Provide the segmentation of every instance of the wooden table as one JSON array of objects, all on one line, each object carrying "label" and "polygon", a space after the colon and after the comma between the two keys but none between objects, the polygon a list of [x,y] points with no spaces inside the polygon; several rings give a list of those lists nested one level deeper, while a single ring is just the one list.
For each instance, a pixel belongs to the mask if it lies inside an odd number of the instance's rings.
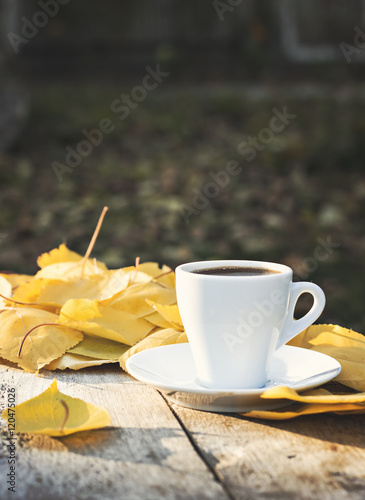
[{"label": "wooden table", "polygon": [[322,499],[365,499],[365,415],[318,415],[278,422],[248,419],[236,414],[221,414],[196,411],[170,404],[159,392],[133,379],[116,366],[102,367],[73,372],[44,372],[36,376],[11,367],[0,365],[2,405],[7,387],[16,387],[17,404],[36,395],[48,387],[55,375],[58,381],[59,390],[71,396],[79,397],[109,410],[112,422],[110,428],[78,433],[62,438],[26,434],[18,435],[16,450],[16,482],[15,493],[7,491],[8,457],[3,428],[0,452],[0,499],[48,500],[83,499],[87,500],[224,499]]}]

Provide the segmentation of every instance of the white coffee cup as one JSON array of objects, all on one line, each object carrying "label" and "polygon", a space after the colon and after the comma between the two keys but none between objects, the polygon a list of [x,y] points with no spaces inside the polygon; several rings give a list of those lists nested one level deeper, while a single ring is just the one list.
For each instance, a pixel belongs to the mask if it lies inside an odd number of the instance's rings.
[{"label": "white coffee cup", "polygon": [[[182,320],[187,334],[200,384],[208,388],[221,389],[246,389],[263,387],[267,381],[267,372],[273,352],[312,324],[318,318],[325,306],[325,295],[321,288],[310,282],[292,282],[293,273],[292,269],[284,265],[269,262],[238,260],[219,260],[188,263],[178,266],[176,272],[177,301]],[[198,274],[197,271],[214,269],[232,267],[270,270],[270,274],[236,276],[230,275]],[[308,313],[298,320],[294,320],[294,312],[298,297],[304,293],[310,293],[315,300]]]}]

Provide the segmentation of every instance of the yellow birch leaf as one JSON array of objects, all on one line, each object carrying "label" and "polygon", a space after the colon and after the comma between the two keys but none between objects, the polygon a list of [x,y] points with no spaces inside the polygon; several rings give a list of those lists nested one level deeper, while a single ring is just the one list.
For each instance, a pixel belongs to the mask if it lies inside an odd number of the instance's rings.
[{"label": "yellow birch leaf", "polygon": [[85,322],[92,319],[96,318],[101,317],[101,313],[99,309],[99,305],[97,301],[88,299],[71,299],[65,303],[60,312],[59,321],[61,323],[65,323],[69,321],[76,321]]},{"label": "yellow birch leaf", "polygon": [[153,278],[157,278],[158,282],[172,288],[175,288],[175,273],[168,266],[164,265],[160,269],[158,263],[152,262],[146,262],[139,265],[138,270],[147,274]]},{"label": "yellow birch leaf", "polygon": [[270,411],[261,410],[257,410],[241,414],[247,417],[271,420],[284,420],[291,419],[305,415],[333,412],[340,414],[355,413],[365,413],[365,408],[360,405],[352,404],[328,404],[324,405],[318,404],[296,404],[277,410]]},{"label": "yellow birch leaf", "polygon": [[0,277],[1,276],[5,278],[11,283],[12,287],[13,290],[17,288],[20,284],[31,280],[34,277],[30,275],[17,274],[13,273],[0,273]]},{"label": "yellow birch leaf", "polygon": [[[82,340],[83,336],[81,331],[57,324],[58,316],[47,311],[26,307],[14,310],[6,310],[0,314],[0,356],[7,360],[15,363],[27,371],[34,372],[41,368],[46,364],[59,357],[66,351]],[[21,344],[27,332],[35,327],[37,327],[26,337],[19,357],[18,354]],[[51,326],[45,325],[51,323]]]},{"label": "yellow birch leaf", "polygon": [[262,394],[260,398],[269,399],[288,399],[288,403],[293,402],[295,403],[278,410],[269,410],[265,411],[259,410],[246,413],[243,415],[254,418],[260,418],[274,420],[282,420],[294,418],[302,415],[331,412],[342,413],[365,413],[365,393],[343,394],[333,393],[325,389],[321,388],[306,391],[300,395],[291,388],[281,386],[269,389]]},{"label": "yellow birch leaf", "polygon": [[342,370],[335,380],[347,386],[359,391],[365,391],[365,379],[364,375],[365,357],[365,338],[364,336],[349,329],[344,328],[338,325],[323,325],[313,325],[309,327],[289,342],[289,345],[303,347],[326,354],[334,358],[341,364]]},{"label": "yellow birch leaf", "polygon": [[118,269],[120,270],[105,271],[98,274],[75,280],[76,281],[55,279],[44,280],[44,286],[40,289],[38,297],[38,302],[52,303],[56,303],[63,306],[69,299],[80,299],[82,298],[101,301],[112,298],[116,294],[128,287],[131,274],[131,268]]},{"label": "yellow birch leaf", "polygon": [[84,356],[67,352],[59,358],[44,366],[44,369],[52,371],[55,370],[63,370],[67,369],[78,370],[89,367],[95,366],[99,366],[103,364],[117,362],[118,360],[103,359],[99,359],[92,357]]},{"label": "yellow birch leaf", "polygon": [[115,273],[114,277],[113,275],[114,284],[119,276],[123,275],[120,279],[122,280],[123,286],[121,286],[114,288],[114,292],[112,295],[113,287],[111,286],[107,286],[103,294],[99,299],[103,305],[113,305],[118,302],[119,298],[123,296],[126,290],[130,288],[137,287],[141,285],[150,283],[153,279],[152,277],[145,273],[141,272],[137,268],[133,266],[133,267],[124,268],[117,270],[109,271]]},{"label": "yellow birch leaf", "polygon": [[157,312],[177,330],[184,330],[180,314],[178,308],[177,304],[169,305],[163,305],[159,303],[154,302],[150,300],[147,300],[147,303],[151,305]]},{"label": "yellow birch leaf", "polygon": [[144,283],[134,284],[128,287],[119,295],[117,299],[109,303],[110,306],[119,310],[128,311],[138,317],[142,317],[153,312],[154,308],[147,299],[151,299],[153,301],[157,301],[163,304],[172,304],[176,302],[176,294],[175,290],[164,286],[162,287],[157,283],[150,282]]},{"label": "yellow birch leaf", "polygon": [[[66,244],[61,244],[59,247],[52,250],[50,252],[44,253],[38,257],[37,262],[38,266],[42,269],[51,265],[62,263],[79,263],[83,260],[83,256],[67,248]],[[89,262],[95,265],[101,270],[106,270],[107,268],[104,263],[100,262],[95,259],[88,259],[88,263]]]},{"label": "yellow birch leaf", "polygon": [[82,261],[76,262],[63,262],[51,264],[41,269],[35,276],[36,279],[42,278],[53,279],[58,279],[75,281],[84,277],[96,275],[107,270],[106,266],[90,259],[89,258],[83,266]]},{"label": "yellow birch leaf", "polygon": [[58,391],[56,378],[49,387],[41,394],[9,409],[4,410],[2,414],[2,418],[9,420],[15,413],[16,417],[16,431],[20,433],[34,433],[60,437],[81,431],[85,431],[100,428],[110,425],[110,415],[105,409],[95,406],[78,398],[71,397]]},{"label": "yellow birch leaf", "polygon": [[[0,294],[4,296],[5,297],[11,297],[12,293],[12,286],[10,282],[4,277],[0,275]],[[6,300],[0,296],[0,310],[6,307],[7,307],[8,304]]]},{"label": "yellow birch leaf", "polygon": [[122,355],[119,361],[121,367],[126,371],[126,363],[127,359],[138,352],[148,349],[161,346],[166,345],[181,343],[187,343],[188,341],[187,337],[185,332],[177,331],[171,327],[167,329],[159,330],[149,335],[144,339],[132,347]]},{"label": "yellow birch leaf", "polygon": [[59,322],[73,328],[79,329],[90,335],[112,340],[129,345],[133,345],[145,337],[153,329],[153,325],[141,318],[137,318],[132,314],[126,311],[120,311],[108,306],[104,306],[95,301],[84,299],[78,299],[76,300],[69,300],[62,308],[60,314]]},{"label": "yellow birch leaf", "polygon": [[33,303],[37,302],[41,289],[46,285],[48,281],[52,281],[53,280],[33,279],[26,282],[21,283],[17,288],[13,294],[12,299],[18,301],[28,303]]},{"label": "yellow birch leaf", "polygon": [[55,314],[59,314],[60,306],[57,302],[48,302],[40,300],[40,295],[43,289],[43,288],[47,286],[48,282],[53,282],[58,280],[31,279],[30,281],[24,282],[19,285],[15,291],[8,304],[13,306],[15,303],[17,307],[29,307],[41,309],[51,312]]},{"label": "yellow birch leaf", "polygon": [[343,394],[334,394],[324,389],[309,390],[300,395],[294,390],[288,387],[282,386],[276,386],[278,387],[273,387],[265,391],[261,396],[261,398],[268,399],[287,399],[298,402],[305,403],[319,403],[326,404],[349,403],[357,403],[355,404],[365,403],[365,393]]},{"label": "yellow birch leaf", "polygon": [[70,353],[84,356],[93,358],[106,360],[117,361],[124,352],[130,348],[130,346],[117,342],[107,339],[93,337],[85,335],[83,340],[78,344],[74,347],[68,350],[66,354]]},{"label": "yellow birch leaf", "polygon": [[54,249],[49,252],[41,254],[37,259],[37,263],[40,268],[46,267],[52,264],[64,262],[77,262],[83,259],[81,255],[73,251],[69,250],[65,244],[61,244],[59,247]]},{"label": "yellow birch leaf", "polygon": [[162,329],[171,328],[171,324],[162,317],[159,312],[156,311],[152,313],[145,316],[144,315],[144,319],[148,321],[154,325]]}]

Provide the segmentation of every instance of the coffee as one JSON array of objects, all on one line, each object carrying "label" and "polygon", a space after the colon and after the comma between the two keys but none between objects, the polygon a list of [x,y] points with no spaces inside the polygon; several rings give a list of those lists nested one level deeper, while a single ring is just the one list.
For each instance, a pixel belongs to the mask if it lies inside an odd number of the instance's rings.
[{"label": "coffee", "polygon": [[229,266],[220,267],[208,268],[193,270],[192,272],[196,274],[208,275],[217,276],[258,276],[276,274],[280,272],[272,269],[255,267]]}]

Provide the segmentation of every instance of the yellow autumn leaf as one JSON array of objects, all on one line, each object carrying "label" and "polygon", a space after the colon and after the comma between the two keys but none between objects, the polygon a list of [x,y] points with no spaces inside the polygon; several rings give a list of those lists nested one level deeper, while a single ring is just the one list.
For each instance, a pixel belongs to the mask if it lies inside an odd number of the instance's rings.
[{"label": "yellow autumn leaf", "polygon": [[114,296],[128,287],[129,281],[134,268],[128,268],[102,272],[98,274],[75,280],[49,279],[42,279],[43,285],[39,287],[37,302],[48,304],[55,304],[62,306],[70,299],[88,299],[101,301],[110,299]]},{"label": "yellow autumn leaf", "polygon": [[5,278],[11,283],[12,287],[13,290],[17,288],[20,284],[31,280],[34,276],[12,273],[0,273],[0,277],[1,276]]},{"label": "yellow autumn leaf", "polygon": [[128,311],[138,317],[142,317],[155,311],[149,301],[149,300],[158,301],[163,304],[172,304],[176,302],[176,294],[175,290],[150,281],[151,282],[134,284],[126,288],[116,299],[109,303],[110,306],[116,309],[124,311]]},{"label": "yellow autumn leaf", "polygon": [[7,420],[16,415],[16,431],[20,433],[34,433],[60,437],[81,431],[85,431],[100,428],[110,425],[110,415],[105,409],[95,406],[78,398],[71,397],[58,391],[56,378],[49,387],[41,394],[22,403],[17,405],[13,408],[9,408],[3,411],[2,418]]},{"label": "yellow autumn leaf", "polygon": [[79,262],[83,257],[79,254],[67,248],[66,244],[61,244],[59,247],[54,249],[49,252],[44,253],[39,256],[37,260],[37,264],[41,269],[50,265],[59,263],[68,262]]},{"label": "yellow autumn leaf", "polygon": [[156,311],[152,313],[145,316],[144,315],[144,319],[148,321],[154,325],[162,329],[171,328],[171,323],[170,323],[163,318],[159,312]]},{"label": "yellow autumn leaf", "polygon": [[40,270],[35,276],[36,279],[43,278],[69,280],[74,281],[87,276],[92,276],[100,273],[106,270],[106,266],[90,259],[86,261],[85,265],[83,265],[82,261],[76,262],[62,262],[48,265]]},{"label": "yellow autumn leaf", "polygon": [[135,354],[144,350],[165,345],[175,344],[180,343],[184,343],[188,342],[188,340],[185,332],[177,331],[171,327],[167,329],[159,330],[149,335],[144,339],[139,342],[123,354],[119,360],[120,366],[126,371],[126,362],[128,358]]},{"label": "yellow autumn leaf", "polygon": [[[5,359],[15,363],[27,371],[35,372],[46,364],[55,359],[60,357],[63,353],[74,346],[83,339],[83,335],[81,331],[57,324],[58,316],[47,311],[25,307],[14,310],[6,310],[0,314],[0,356]],[[34,328],[35,329],[26,336],[27,333]],[[25,336],[26,337],[22,346],[22,342]]]},{"label": "yellow autumn leaf", "polygon": [[[10,282],[4,277],[0,275],[0,294],[5,297],[10,297],[12,294],[12,286]],[[0,310],[6,307],[7,305],[7,300],[0,296]]]},{"label": "yellow autumn leaf", "polygon": [[158,282],[171,288],[175,288],[175,273],[168,266],[164,265],[160,268],[157,262],[146,262],[139,265],[138,270],[145,273],[158,281]]},{"label": "yellow autumn leaf", "polygon": [[272,420],[283,420],[295,418],[303,415],[332,412],[341,413],[365,413],[365,393],[346,394],[331,392],[325,389],[321,388],[309,390],[301,394],[288,387],[274,387],[262,393],[261,398],[268,399],[288,399],[288,406],[277,410],[259,410],[248,412],[243,415],[254,418],[260,418]]},{"label": "yellow autumn leaf", "polygon": [[324,404],[347,403],[357,403],[355,404],[365,403],[365,393],[343,394],[334,394],[324,389],[307,390],[304,394],[299,394],[291,388],[283,386],[276,386],[278,387],[273,387],[265,391],[261,396],[261,398],[268,399],[287,399],[293,401],[304,403],[320,403]]},{"label": "yellow autumn leaf", "polygon": [[104,306],[95,301],[84,299],[78,299],[74,300],[69,300],[62,308],[60,313],[59,322],[73,328],[79,329],[88,334],[94,336],[112,340],[129,345],[133,345],[152,331],[153,325],[142,318],[137,318],[128,311],[120,311],[108,306]]},{"label": "yellow autumn leaf", "polygon": [[13,295],[12,299],[16,301],[27,303],[34,303],[38,302],[39,295],[41,291],[48,283],[56,281],[57,280],[37,279],[32,279],[22,283],[18,286]]},{"label": "yellow autumn leaf", "polygon": [[92,357],[69,353],[68,352],[59,358],[44,366],[44,369],[52,371],[57,370],[66,370],[64,369],[79,370],[85,368],[94,366],[98,366],[109,363],[114,363],[119,360],[99,359]]},{"label": "yellow autumn leaf", "polygon": [[178,308],[177,304],[169,305],[163,305],[159,303],[154,302],[150,300],[147,300],[147,303],[151,305],[171,326],[177,330],[184,330],[180,314]]},{"label": "yellow autumn leaf", "polygon": [[350,329],[344,328],[338,325],[331,325],[322,324],[318,325],[312,325],[302,332],[287,344],[306,348],[326,354],[334,358],[341,364],[342,370],[335,380],[347,386],[359,391],[365,391],[365,379],[364,375],[365,357],[365,338],[362,334],[357,333]]},{"label": "yellow autumn leaf", "polygon": [[284,408],[272,411],[266,410],[257,410],[246,413],[243,413],[244,416],[253,418],[271,420],[286,420],[295,418],[306,415],[334,412],[340,414],[365,413],[365,408],[360,405],[352,404],[328,404],[324,405],[316,404],[295,404]]},{"label": "yellow autumn leaf", "polygon": [[124,352],[130,348],[130,346],[121,343],[106,339],[85,335],[82,341],[74,347],[68,350],[66,354],[70,353],[84,356],[88,357],[114,361],[118,361],[120,357]]}]

